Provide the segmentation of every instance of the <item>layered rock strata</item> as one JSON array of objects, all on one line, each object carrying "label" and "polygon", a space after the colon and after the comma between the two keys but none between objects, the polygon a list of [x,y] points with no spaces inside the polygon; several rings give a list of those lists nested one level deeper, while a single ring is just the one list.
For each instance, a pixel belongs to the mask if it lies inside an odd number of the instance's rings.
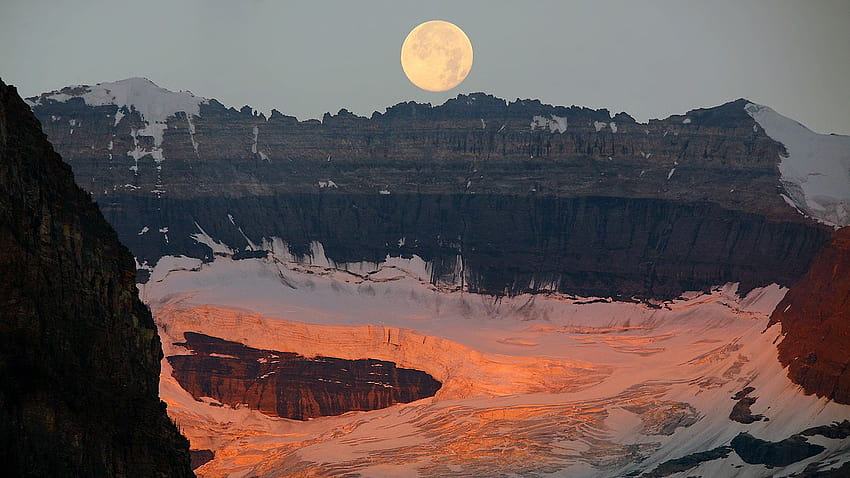
[{"label": "layered rock strata", "polygon": [[786,151],[746,112],[746,99],[642,124],[623,113],[612,116],[609,111],[547,105],[534,100],[507,101],[484,94],[461,95],[439,106],[403,102],[365,119],[343,110],[318,120],[301,121],[274,111],[267,117],[247,106],[239,110],[187,93],[170,93],[141,78],[94,86],[68,88],[28,99],[48,134],[73,167],[79,184],[91,192],[141,263],[153,264],[165,254],[212,258],[214,250],[190,237],[203,231],[240,253],[256,253],[266,239],[280,238],[297,254],[306,254],[312,242],[321,242],[328,258],[336,263],[384,260],[387,255],[420,256],[431,264],[434,283],[447,282],[474,291],[501,295],[552,290],[583,295],[666,298],[727,282],[742,282],[741,293],[774,282],[789,286],[806,270],[830,231],[803,217],[783,200],[778,161]]},{"label": "layered rock strata", "polygon": [[365,411],[385,408],[397,403],[406,403],[433,396],[442,385],[432,377],[421,371],[396,367],[392,362],[366,359],[350,360],[327,357],[309,358],[293,353],[256,349],[243,344],[197,333],[185,332],[186,343],[180,343],[194,354],[169,356],[168,360],[180,385],[198,399],[208,397],[230,406],[246,406],[268,415],[301,420],[323,416],[337,415],[354,410]]}]

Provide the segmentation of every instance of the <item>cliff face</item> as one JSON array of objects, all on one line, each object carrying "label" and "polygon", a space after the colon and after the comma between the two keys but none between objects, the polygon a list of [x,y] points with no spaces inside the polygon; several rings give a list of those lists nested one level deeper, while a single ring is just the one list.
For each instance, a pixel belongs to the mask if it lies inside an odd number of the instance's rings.
[{"label": "cliff face", "polygon": [[186,332],[184,345],[193,355],[176,355],[168,357],[174,376],[183,388],[197,398],[210,397],[230,406],[246,406],[268,415],[301,420],[322,416],[337,415],[354,410],[364,411],[385,408],[396,403],[405,403],[433,396],[442,385],[424,372],[396,367],[394,363],[376,360],[349,360],[327,357],[308,358],[292,353],[256,349],[237,343],[197,333]]},{"label": "cliff face", "polygon": [[190,477],[188,443],[169,420],[157,394],[161,346],[150,313],[138,299],[134,283],[133,259],[86,193],[75,186],[72,171],[51,148],[36,119],[14,88],[0,82],[0,287],[0,454],[6,476],[132,477]]},{"label": "cliff face", "polygon": [[850,228],[843,228],[836,232],[831,242],[826,245],[810,269],[777,306],[771,317],[772,322],[781,322],[784,337],[779,346],[779,357],[782,364],[788,367],[788,375],[796,383],[800,384],[807,392],[827,397],[841,403],[850,404],[850,355],[847,348],[850,343]]},{"label": "cliff face", "polygon": [[[745,111],[746,99],[642,124],[623,113],[613,116],[606,110],[545,105],[535,100],[506,101],[486,94],[462,95],[440,106],[404,102],[366,119],[344,111],[316,120],[300,121],[273,111],[269,119],[246,106],[239,111],[212,100],[167,92],[140,78],[100,86],[68,88],[29,99],[47,134],[74,169],[78,183],[101,200],[123,195],[176,198],[265,196],[287,193],[345,192],[349,193],[508,194],[512,195],[599,196],[666,199],[687,202],[710,201],[729,209],[758,213],[776,219],[795,219],[798,215],[779,198],[778,159],[784,147],[769,137]],[[151,104],[162,98],[158,109],[123,105],[122,90]],[[165,101],[187,104],[183,111]]]},{"label": "cliff face", "polygon": [[[152,264],[165,254],[212,258],[213,250],[191,237],[203,231],[239,252],[261,250],[264,239],[282,238],[296,254],[306,254],[312,241],[322,242],[326,256],[336,262],[382,261],[387,255],[418,255],[431,262],[435,282],[461,284],[469,290],[498,294],[556,290],[570,294],[664,298],[726,282],[742,282],[741,292],[774,282],[789,286],[801,276],[830,232],[805,218],[783,201],[778,161],[784,151],[746,111],[746,99],[642,124],[622,113],[612,117],[608,111],[546,105],[530,100],[505,101],[485,94],[462,95],[439,106],[403,103],[364,119],[344,111],[302,123],[275,110],[268,118],[247,107],[238,110],[186,93],[171,93],[141,78],[95,86],[68,88],[28,100],[51,140],[72,166],[79,184],[92,193],[119,234],[141,263]],[[130,105],[128,97],[145,99]]]},{"label": "cliff face", "polygon": [[[337,264],[364,261],[379,263],[389,256],[418,256],[432,264],[432,283],[462,284],[467,291],[497,294],[512,294],[548,290],[586,296],[660,298],[675,297],[685,290],[707,290],[718,283],[741,282],[741,293],[774,282],[789,286],[809,267],[809,262],[829,236],[828,229],[797,222],[773,222],[759,215],[730,211],[710,203],[679,203],[664,200],[599,197],[574,198],[494,195],[436,195],[398,194],[389,195],[337,194],[298,194],[236,199],[219,198],[140,200],[103,207],[107,218],[121,233],[121,237],[140,259],[153,263],[163,253],[213,259],[213,252],[192,237],[202,231],[237,250],[263,249],[263,238],[280,237],[296,255],[309,255],[311,241],[322,242],[326,256]],[[168,243],[159,241],[156,223],[168,223]]]}]

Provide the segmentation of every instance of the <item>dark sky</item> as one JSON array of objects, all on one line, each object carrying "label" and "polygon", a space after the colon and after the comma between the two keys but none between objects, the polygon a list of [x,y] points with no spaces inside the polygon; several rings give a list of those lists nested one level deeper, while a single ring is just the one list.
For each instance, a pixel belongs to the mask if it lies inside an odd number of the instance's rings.
[{"label": "dark sky", "polygon": [[[199,0],[91,1],[3,0],[0,6],[0,76],[27,96],[73,84],[90,84],[141,75],[171,90],[187,90],[238,107],[248,104],[267,113],[272,107],[305,120],[344,108],[365,116],[406,99],[439,104],[456,94],[483,91],[506,99],[535,98],[557,105],[579,105],[628,112],[641,121],[722,103],[742,97],[771,107],[819,132],[850,133],[850,0],[574,1],[365,1]],[[405,78],[399,63],[400,47],[407,33],[417,24],[432,19],[450,20],[467,32],[475,51],[475,62],[465,83],[445,93],[430,93],[418,89]]]}]

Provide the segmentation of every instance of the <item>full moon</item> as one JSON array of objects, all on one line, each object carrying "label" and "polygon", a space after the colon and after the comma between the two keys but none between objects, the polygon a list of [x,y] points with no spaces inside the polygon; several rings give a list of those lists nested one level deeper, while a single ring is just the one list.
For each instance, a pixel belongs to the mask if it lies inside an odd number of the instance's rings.
[{"label": "full moon", "polygon": [[424,90],[435,92],[447,91],[459,85],[467,76],[473,63],[473,50],[470,40],[460,28],[450,22],[435,20],[420,24],[409,33],[403,43],[401,51],[401,62],[404,73],[413,84]]}]

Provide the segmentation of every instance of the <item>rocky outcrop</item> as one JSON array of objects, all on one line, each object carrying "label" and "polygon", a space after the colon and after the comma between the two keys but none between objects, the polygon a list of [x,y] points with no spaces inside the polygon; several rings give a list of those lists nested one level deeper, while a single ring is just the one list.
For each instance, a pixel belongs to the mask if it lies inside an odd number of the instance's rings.
[{"label": "rocky outcrop", "polygon": [[781,322],[783,339],[779,346],[779,359],[788,369],[789,378],[803,387],[807,392],[827,397],[841,403],[850,404],[850,301],[850,228],[844,228],[837,231],[830,242],[817,257],[809,271],[795,284],[773,312],[771,322]]},{"label": "rocky outcrop", "polygon": [[[275,236],[284,240],[296,254],[306,254],[312,241],[321,242],[328,257],[336,262],[381,261],[388,255],[418,255],[430,261],[435,274],[431,281],[459,284],[471,291],[504,294],[552,290],[581,295],[666,298],[728,282],[741,282],[741,292],[774,282],[789,286],[799,278],[827,238],[828,229],[812,223],[783,201],[778,162],[784,146],[770,138],[745,109],[746,99],[642,124],[623,113],[547,105],[534,100],[507,101],[484,94],[461,95],[439,106],[406,102],[365,119],[343,110],[320,120],[300,121],[273,111],[269,118],[246,106],[239,110],[185,93],[170,93],[140,78],[94,86],[68,88],[29,99],[49,136],[74,169],[79,184],[91,192],[140,262],[152,264],[165,254],[212,257],[213,251],[190,238],[201,229],[242,253]],[[146,98],[135,105],[126,103],[131,98]]]},{"label": "rocky outcrop", "polygon": [[133,259],[87,194],[75,185],[71,170],[51,148],[36,119],[14,88],[0,82],[0,307],[0,458],[5,476],[130,477],[193,477],[189,466],[188,443],[166,416],[165,405],[158,398],[159,369],[162,352],[151,314],[137,297]]},{"label": "rocky outcrop", "polygon": [[763,464],[769,467],[783,467],[819,454],[827,449],[819,444],[808,443],[807,439],[798,434],[777,442],[764,441],[744,432],[732,439],[730,445],[743,461],[750,464]]},{"label": "rocky outcrop", "polygon": [[354,410],[364,411],[384,408],[397,403],[405,403],[435,395],[441,384],[429,375],[421,371],[396,367],[392,362],[367,359],[359,360],[347,360],[328,357],[309,358],[293,353],[256,349],[234,342],[198,333],[185,332],[186,343],[180,343],[194,354],[169,356],[168,360],[173,369],[173,375],[184,389],[188,391],[196,398],[208,397],[230,406],[246,406],[268,415],[301,420],[323,416],[337,415]]},{"label": "rocky outcrop", "polygon": [[719,459],[725,458],[733,451],[731,447],[727,446],[722,446],[709,450],[695,453],[679,458],[666,461],[660,464],[651,471],[641,474],[639,478],[661,478],[675,474],[684,472],[696,467],[703,463]]},{"label": "rocky outcrop", "polygon": [[194,470],[198,468],[208,462],[212,460],[215,456],[214,451],[207,449],[201,449],[199,450],[190,450],[191,464],[191,468]]},{"label": "rocky outcrop", "polygon": [[763,420],[769,420],[764,415],[758,414],[754,415],[751,410],[751,406],[757,401],[758,397],[749,397],[748,395],[755,390],[753,387],[746,387],[733,396],[731,400],[737,400],[730,413],[729,419],[744,424],[748,424]]}]

